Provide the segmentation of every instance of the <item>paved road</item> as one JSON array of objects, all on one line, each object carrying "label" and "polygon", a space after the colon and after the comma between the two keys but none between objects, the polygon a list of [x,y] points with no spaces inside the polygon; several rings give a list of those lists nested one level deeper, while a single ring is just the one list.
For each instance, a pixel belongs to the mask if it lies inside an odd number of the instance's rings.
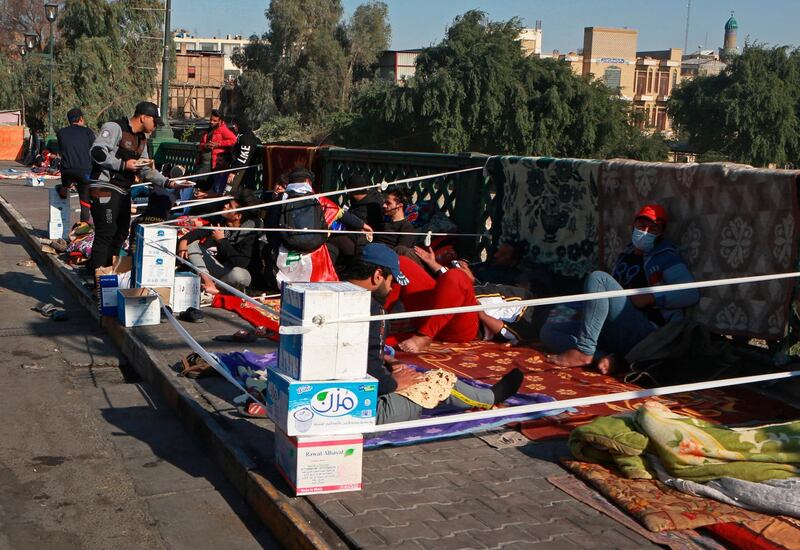
[{"label": "paved road", "polygon": [[[276,548],[275,542],[242,502],[240,497],[151,389],[133,378],[89,315],[33,266],[19,265],[30,258],[6,224],[0,223],[0,443],[0,549],[31,549],[44,550],[128,548],[223,548],[227,549]],[[40,300],[64,307],[71,316],[68,322],[56,323],[31,310]]]}]

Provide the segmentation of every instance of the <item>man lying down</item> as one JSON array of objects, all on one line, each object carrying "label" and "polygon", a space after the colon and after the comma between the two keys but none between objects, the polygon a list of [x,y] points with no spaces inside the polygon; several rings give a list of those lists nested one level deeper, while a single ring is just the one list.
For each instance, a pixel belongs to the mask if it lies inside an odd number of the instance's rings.
[{"label": "man lying down", "polygon": [[[457,379],[456,375],[442,370],[430,371],[423,374],[384,355],[386,331],[386,321],[380,320],[369,323],[368,373],[378,380],[377,424],[407,421],[419,418],[423,410],[433,408],[442,402],[461,409],[478,408],[488,409],[504,401],[517,392],[523,380],[523,373],[517,368],[510,371],[491,388],[476,388]],[[392,289],[392,281],[401,286],[407,285],[408,280],[401,270],[398,255],[384,244],[372,243],[364,247],[361,257],[353,260],[345,277],[349,282],[372,292],[371,315],[383,315],[385,301]]]}]

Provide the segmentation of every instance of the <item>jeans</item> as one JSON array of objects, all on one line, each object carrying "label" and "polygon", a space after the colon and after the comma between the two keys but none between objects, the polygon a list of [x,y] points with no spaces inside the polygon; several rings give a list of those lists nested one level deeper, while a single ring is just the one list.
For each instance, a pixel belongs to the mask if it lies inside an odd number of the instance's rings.
[{"label": "jeans", "polygon": [[194,241],[188,245],[188,260],[200,271],[206,273],[232,286],[247,287],[251,285],[251,275],[247,269],[238,267],[230,267],[218,261],[216,257],[211,254],[208,249],[202,246],[199,241]]},{"label": "jeans", "polygon": [[91,193],[91,215],[94,223],[95,231],[94,241],[92,246],[91,263],[93,269],[112,265],[113,257],[118,254],[129,233],[131,218],[131,204],[130,195],[112,190],[99,190]]},{"label": "jeans", "polygon": [[[574,348],[582,353],[594,356],[599,348],[606,352],[626,355],[637,343],[658,328],[626,297],[596,299],[586,302],[580,320],[557,322],[547,322],[540,331],[540,338],[547,348],[556,353],[560,353]],[[609,273],[595,271],[588,276],[584,286],[584,293],[611,291],[623,289]]]},{"label": "jeans", "polygon": [[68,188],[74,183],[78,192],[80,208],[80,221],[88,223],[91,219],[91,201],[89,193],[90,175],[89,171],[84,171],[77,169],[61,169],[61,183]]}]

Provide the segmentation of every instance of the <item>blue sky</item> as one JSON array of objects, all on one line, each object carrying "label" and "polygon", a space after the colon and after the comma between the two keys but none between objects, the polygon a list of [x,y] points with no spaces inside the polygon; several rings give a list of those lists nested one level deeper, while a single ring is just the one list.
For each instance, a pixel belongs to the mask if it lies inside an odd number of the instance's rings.
[{"label": "blue sky", "polygon": [[[583,28],[587,26],[629,27],[639,31],[638,48],[642,50],[683,47],[687,0],[387,0],[392,31],[392,48],[397,49],[423,47],[439,41],[454,17],[471,9],[480,9],[488,13],[492,20],[505,20],[518,15],[527,26],[533,26],[537,18],[543,21],[543,51],[559,50],[563,52],[582,47]],[[741,47],[745,39],[772,44],[799,45],[797,27],[800,22],[800,0],[693,0],[688,45],[691,52],[701,44],[713,48],[722,46],[724,24],[733,9],[739,24],[739,42]],[[268,0],[173,0],[172,28],[182,27],[198,35],[261,34],[266,28],[265,10]],[[364,0],[342,0],[347,16]]]}]

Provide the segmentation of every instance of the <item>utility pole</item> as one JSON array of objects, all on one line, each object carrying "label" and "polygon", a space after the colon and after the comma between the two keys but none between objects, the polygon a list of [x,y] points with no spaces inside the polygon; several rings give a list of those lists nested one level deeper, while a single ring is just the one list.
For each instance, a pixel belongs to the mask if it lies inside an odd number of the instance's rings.
[{"label": "utility pole", "polygon": [[688,47],[688,41],[690,22],[691,0],[687,0],[687,8],[685,26],[685,31],[684,46],[683,51],[685,55]]},{"label": "utility pole", "polygon": [[161,92],[160,105],[160,114],[162,121],[162,126],[156,128],[153,138],[153,152],[154,156],[159,144],[166,142],[175,142],[172,130],[169,124],[169,94],[171,30],[171,0],[165,0],[164,34],[163,43],[162,66]]}]

